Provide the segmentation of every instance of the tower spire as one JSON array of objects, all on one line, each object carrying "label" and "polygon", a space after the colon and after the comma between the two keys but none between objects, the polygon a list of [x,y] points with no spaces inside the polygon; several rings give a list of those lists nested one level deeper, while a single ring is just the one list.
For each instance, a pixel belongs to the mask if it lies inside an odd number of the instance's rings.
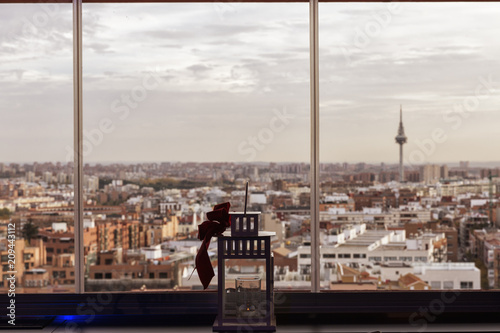
[{"label": "tower spire", "polygon": [[402,105],[400,105],[400,121],[398,130],[398,134],[396,138],[396,141],[399,145],[400,141],[404,141],[403,144],[406,143],[407,138],[406,137],[404,132],[404,128],[402,118]]}]

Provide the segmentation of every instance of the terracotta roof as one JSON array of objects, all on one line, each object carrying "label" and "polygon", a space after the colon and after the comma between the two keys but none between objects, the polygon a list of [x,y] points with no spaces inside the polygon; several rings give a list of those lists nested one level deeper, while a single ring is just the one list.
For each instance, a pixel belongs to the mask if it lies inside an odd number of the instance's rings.
[{"label": "terracotta roof", "polygon": [[358,276],[362,274],[357,270],[344,265],[341,265],[343,270],[343,274],[341,274],[345,276],[348,275],[354,275]]},{"label": "terracotta roof", "polygon": [[399,280],[404,287],[409,287],[411,286],[419,283],[426,284],[425,282],[413,274],[412,273],[408,273],[405,275],[400,277]]},{"label": "terracotta roof", "polygon": [[281,256],[286,257],[292,252],[292,251],[284,247],[279,247],[275,249],[273,249],[273,253],[274,253]]}]

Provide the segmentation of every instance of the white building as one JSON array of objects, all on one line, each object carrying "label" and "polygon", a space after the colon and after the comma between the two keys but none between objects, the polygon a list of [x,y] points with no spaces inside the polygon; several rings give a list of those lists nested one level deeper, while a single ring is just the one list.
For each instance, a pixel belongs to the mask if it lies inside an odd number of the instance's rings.
[{"label": "white building", "polygon": [[415,275],[431,286],[431,289],[439,290],[444,289],[481,289],[480,282],[480,271],[473,263],[451,262],[445,263],[429,262],[431,263],[414,262],[412,263],[392,263],[384,265],[374,265],[369,272],[373,277],[379,277],[381,281],[397,281],[400,277],[410,273]]},{"label": "white building", "polygon": [[158,244],[159,245],[155,245],[148,248],[141,248],[140,250],[141,254],[144,254],[147,261],[148,260],[152,260],[162,258],[162,253],[161,246]]},{"label": "white building", "polygon": [[450,263],[414,263],[414,274],[418,276],[423,280],[430,284],[432,289],[470,289],[481,290],[481,278],[480,270],[472,263]]},{"label": "white building", "polygon": [[[338,264],[343,264],[357,268],[372,267],[376,264],[381,265],[401,264],[403,263],[412,264],[417,262],[428,263],[438,260],[435,250],[435,245],[440,244],[445,237],[445,233],[431,234],[432,233],[423,234],[407,239],[404,230],[367,230],[362,227],[355,226],[347,229],[341,234],[344,235],[336,238],[341,241],[334,244],[325,244],[320,247],[321,267],[326,268],[334,267]],[[299,271],[309,272],[311,264],[311,254],[310,246],[300,246],[298,249],[298,265]],[[441,260],[446,261],[446,251],[445,249],[439,253]]]},{"label": "white building", "polygon": [[67,223],[65,222],[53,222],[52,225],[52,231],[55,232],[67,232]]}]

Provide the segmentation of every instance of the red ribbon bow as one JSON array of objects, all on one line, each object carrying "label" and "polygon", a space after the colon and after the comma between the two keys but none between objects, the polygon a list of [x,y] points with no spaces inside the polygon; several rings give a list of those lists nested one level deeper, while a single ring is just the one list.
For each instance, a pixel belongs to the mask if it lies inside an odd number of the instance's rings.
[{"label": "red ribbon bow", "polygon": [[209,220],[204,222],[198,226],[198,238],[202,240],[202,244],[197,254],[195,261],[196,268],[198,271],[198,275],[203,285],[204,289],[206,289],[210,283],[211,279],[215,276],[211,262],[207,251],[212,237],[216,235],[221,235],[230,224],[230,216],[229,214],[230,202],[215,205],[213,211],[207,213],[207,217]]}]

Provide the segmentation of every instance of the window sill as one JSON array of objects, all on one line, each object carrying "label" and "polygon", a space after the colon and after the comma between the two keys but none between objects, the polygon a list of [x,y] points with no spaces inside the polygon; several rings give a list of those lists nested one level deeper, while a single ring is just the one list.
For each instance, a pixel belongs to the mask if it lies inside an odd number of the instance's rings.
[{"label": "window sill", "polygon": [[[408,318],[409,314],[425,311],[436,314],[440,319],[449,316],[459,316],[464,313],[475,313],[475,317],[493,315],[497,318],[500,311],[500,291],[460,291],[457,297],[454,291],[413,291],[409,292],[399,291],[348,291],[328,291],[317,293],[298,291],[275,291],[275,311],[277,315],[307,315],[340,314],[344,317],[350,314],[370,316],[371,315],[384,315],[388,318]],[[16,294],[15,301],[17,315],[81,315],[88,311],[96,315],[162,315],[166,314],[177,315],[189,314],[206,315],[215,315],[217,311],[217,292],[213,291],[165,292],[144,292],[140,293],[124,292],[73,294]],[[10,298],[4,293],[0,298],[0,304],[8,304]]]}]

